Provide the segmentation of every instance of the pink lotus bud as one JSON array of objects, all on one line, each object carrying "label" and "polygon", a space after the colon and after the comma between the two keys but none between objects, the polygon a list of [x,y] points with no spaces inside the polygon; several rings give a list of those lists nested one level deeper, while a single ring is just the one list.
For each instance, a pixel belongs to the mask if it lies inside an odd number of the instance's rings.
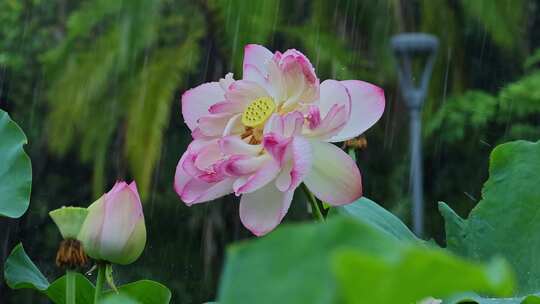
[{"label": "pink lotus bud", "polygon": [[88,215],[85,220],[80,232],[78,238],[82,243],[85,251],[89,256],[96,260],[105,261],[123,265],[132,263],[140,256],[145,246],[146,240],[146,231],[144,217],[141,203],[135,182],[133,182],[129,185],[123,181],[116,183],[112,189],[88,207]]}]

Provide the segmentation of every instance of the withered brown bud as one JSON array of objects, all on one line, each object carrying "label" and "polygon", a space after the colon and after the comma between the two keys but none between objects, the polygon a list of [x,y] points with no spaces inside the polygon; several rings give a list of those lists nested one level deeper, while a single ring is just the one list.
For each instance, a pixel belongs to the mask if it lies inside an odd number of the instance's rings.
[{"label": "withered brown bud", "polygon": [[84,267],[88,262],[88,258],[83,249],[81,244],[78,240],[74,239],[64,239],[61,243],[56,256],[56,265],[61,268],[66,269],[74,270],[75,269]]},{"label": "withered brown bud", "polygon": [[343,145],[344,148],[352,148],[356,150],[361,150],[367,148],[367,141],[365,137],[364,136],[360,136],[360,137],[355,138],[345,141]]}]

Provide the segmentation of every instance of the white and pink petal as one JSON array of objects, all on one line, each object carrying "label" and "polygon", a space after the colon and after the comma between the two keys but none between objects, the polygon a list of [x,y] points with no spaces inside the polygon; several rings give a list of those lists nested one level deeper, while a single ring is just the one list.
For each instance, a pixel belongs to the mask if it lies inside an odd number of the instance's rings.
[{"label": "white and pink petal", "polygon": [[245,64],[243,68],[243,75],[244,75],[243,79],[246,80],[252,81],[256,83],[265,88],[269,88],[269,83],[267,78],[268,74],[267,71],[263,72],[253,64]]},{"label": "white and pink petal", "polygon": [[334,105],[343,105],[349,115],[351,108],[351,96],[347,90],[346,86],[339,81],[329,79],[322,82],[320,86],[320,97],[318,103],[320,113],[322,117],[326,116],[326,115],[331,109]]},{"label": "white and pink petal", "polygon": [[276,178],[280,171],[280,167],[278,163],[274,160],[266,155],[263,155],[264,159],[264,163],[258,168],[256,172],[250,175],[239,178],[235,181],[233,187],[236,195],[238,196],[242,194],[254,192],[260,189],[266,185],[270,183]]},{"label": "white and pink petal", "polygon": [[345,105],[334,104],[326,114],[326,115],[321,121],[320,113],[316,106],[311,106],[308,115],[307,114],[308,127],[304,132],[306,136],[325,141],[331,138],[340,132],[349,120],[349,113]]},{"label": "white and pink petal", "polygon": [[385,106],[385,99],[384,92],[381,88],[369,83],[357,80],[340,81],[347,89],[351,97],[351,111],[350,118],[342,130],[328,141],[335,142],[344,141],[358,136],[363,133],[377,122],[383,114]]},{"label": "white and pink petal", "polygon": [[222,152],[226,155],[232,155],[236,154],[253,156],[257,156],[262,150],[262,145],[252,145],[247,143],[238,136],[230,135],[232,136],[226,136],[220,139],[219,140],[219,144]]},{"label": "white and pink petal", "polygon": [[240,113],[244,111],[246,105],[242,102],[238,102],[226,100],[225,101],[219,102],[209,107],[208,111],[212,114],[219,114],[226,113],[233,114]]},{"label": "white and pink petal", "polygon": [[306,104],[316,101],[319,97],[319,81],[316,76],[314,68],[305,55],[298,51],[293,49],[287,51],[280,56],[275,58],[277,62],[281,76],[281,84],[286,96],[285,101],[282,107],[285,109],[293,109],[301,103]]},{"label": "white and pink petal", "polygon": [[227,73],[225,77],[219,80],[219,83],[221,87],[224,91],[227,91],[232,83],[235,81],[233,77],[233,73]]},{"label": "white and pink petal", "polygon": [[228,160],[223,163],[223,169],[226,174],[230,176],[235,176],[239,177],[253,174],[259,169],[266,164],[268,157],[263,155],[261,156],[255,157],[244,155],[232,155]]},{"label": "white and pink petal", "polygon": [[229,194],[233,192],[232,186],[234,182],[234,178],[227,178],[222,180],[218,182],[210,183],[197,179],[193,178],[188,181],[183,187],[177,187],[175,188],[181,199],[189,206],[200,203],[211,201],[221,197]]},{"label": "white and pink petal", "polygon": [[310,140],[313,156],[311,170],[304,179],[304,183],[316,197],[331,205],[337,206],[351,203],[358,199],[362,196],[362,185],[360,172],[355,162],[341,149],[330,143],[313,140]]},{"label": "white and pink petal", "polygon": [[272,133],[264,135],[262,143],[265,150],[268,154],[272,156],[275,161],[281,166],[284,164],[285,159],[287,150],[293,138],[283,136],[277,133]]},{"label": "white and pink petal", "polygon": [[246,66],[251,66],[258,70],[263,76],[267,74],[266,65],[273,57],[273,53],[263,46],[255,44],[247,44],[244,49],[244,58],[243,62],[244,72],[243,78],[246,79]]},{"label": "white and pink petal", "polygon": [[280,223],[290,207],[294,191],[282,192],[277,189],[273,183],[271,183],[255,192],[242,195],[239,211],[240,213],[240,218],[244,226],[257,236],[262,236],[273,230]]},{"label": "white and pink petal", "polygon": [[204,116],[209,114],[209,109],[212,105],[225,100],[225,92],[218,82],[210,82],[198,86],[185,92],[182,96],[182,114],[185,122],[190,129],[191,130],[195,130],[198,126],[199,119]]},{"label": "white and pink petal", "polygon": [[228,113],[222,113],[218,114],[208,114],[203,116],[199,118],[198,123],[198,131],[203,135],[207,137],[221,137],[229,124],[230,120],[235,116]]},{"label": "white and pink petal", "polygon": [[284,192],[289,191],[293,191],[296,189],[311,170],[312,160],[311,147],[308,140],[299,136],[295,136],[288,147],[286,154],[286,159],[276,180],[276,186],[279,190]]},{"label": "white and pink petal", "polygon": [[269,95],[265,87],[262,86],[256,82],[248,80],[239,80],[232,83],[225,95],[226,99],[231,102],[239,103],[244,108],[248,106],[252,102],[256,99],[263,97],[268,97]]},{"label": "white and pink petal", "polygon": [[174,184],[174,189],[180,197],[188,206],[197,203],[208,201],[233,192],[232,184],[234,180],[226,177],[222,169],[222,162],[218,140],[204,141],[206,140],[195,140],[189,145],[187,150],[182,156],[176,168]]},{"label": "white and pink petal", "polygon": [[232,116],[229,120],[225,126],[221,135],[222,136],[229,136],[235,134],[239,135],[240,134],[245,130],[241,120],[242,116],[243,115],[239,113]]},{"label": "white and pink petal", "polygon": [[302,131],[304,122],[304,117],[302,113],[298,111],[293,111],[295,112],[290,112],[284,115],[274,114],[271,116],[265,125],[264,130],[264,134],[268,134],[273,133],[278,134],[285,137],[290,137],[300,135]]}]

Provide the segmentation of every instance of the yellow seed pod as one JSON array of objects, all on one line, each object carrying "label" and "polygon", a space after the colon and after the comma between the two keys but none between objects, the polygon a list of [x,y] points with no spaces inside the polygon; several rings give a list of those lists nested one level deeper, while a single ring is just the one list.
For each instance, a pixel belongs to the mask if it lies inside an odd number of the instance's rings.
[{"label": "yellow seed pod", "polygon": [[270,97],[262,97],[256,99],[248,105],[242,115],[242,122],[245,126],[250,127],[256,127],[261,125],[274,113],[276,106]]}]

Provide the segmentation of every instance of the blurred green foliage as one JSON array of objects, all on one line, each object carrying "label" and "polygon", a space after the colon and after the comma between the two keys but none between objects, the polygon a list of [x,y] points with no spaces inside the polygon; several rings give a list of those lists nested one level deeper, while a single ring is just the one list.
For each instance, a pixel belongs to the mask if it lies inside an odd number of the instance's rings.
[{"label": "blurred green foliage", "polygon": [[[17,222],[0,222],[8,237],[2,258],[21,238],[46,275],[56,272],[50,265],[59,237],[46,212],[65,204],[87,205],[117,180],[136,178],[144,197],[149,233],[148,249],[133,270],[119,271],[121,282],[144,276],[169,283],[175,303],[199,303],[213,298],[226,244],[249,235],[239,224],[236,200],[228,197],[215,203],[188,208],[180,203],[171,186],[175,166],[191,137],[180,116],[179,97],[182,92],[203,82],[216,80],[230,70],[240,79],[243,45],[255,42],[276,50],[295,48],[305,52],[314,64],[320,78],[363,79],[384,87],[387,100],[385,116],[366,136],[370,147],[357,153],[364,180],[364,193],[392,210],[407,222],[409,217],[408,180],[407,114],[398,93],[393,59],[387,44],[391,35],[404,31],[425,31],[438,35],[441,45],[424,111],[427,222],[430,235],[441,242],[443,236],[435,201],[462,202],[451,206],[461,214],[468,212],[480,197],[480,186],[487,177],[487,161],[490,150],[498,143],[514,138],[537,139],[539,135],[540,85],[539,59],[540,35],[538,0],[422,0],[418,1],[318,0],[273,1],[209,0],[115,0],[3,0],[0,6],[0,104],[22,127],[29,139],[27,150],[32,160],[34,175],[33,195],[29,213]],[[9,294],[0,285],[0,300],[38,303],[31,295]],[[288,220],[306,219],[305,206],[294,204]]]},{"label": "blurred green foliage", "polygon": [[[70,16],[67,22],[66,37],[59,45],[46,53],[44,57],[53,79],[47,94],[51,109],[47,119],[51,149],[62,155],[77,144],[82,160],[93,162],[94,177],[93,188],[96,196],[104,190],[105,165],[112,141],[118,136],[125,136],[124,152],[133,174],[144,194],[148,193],[151,177],[161,150],[163,133],[168,121],[175,89],[182,83],[183,78],[195,69],[200,51],[197,42],[204,32],[201,17],[193,14],[187,5],[180,6],[172,1],[135,0],[131,1],[88,1]],[[118,134],[119,127],[124,134]]]}]

